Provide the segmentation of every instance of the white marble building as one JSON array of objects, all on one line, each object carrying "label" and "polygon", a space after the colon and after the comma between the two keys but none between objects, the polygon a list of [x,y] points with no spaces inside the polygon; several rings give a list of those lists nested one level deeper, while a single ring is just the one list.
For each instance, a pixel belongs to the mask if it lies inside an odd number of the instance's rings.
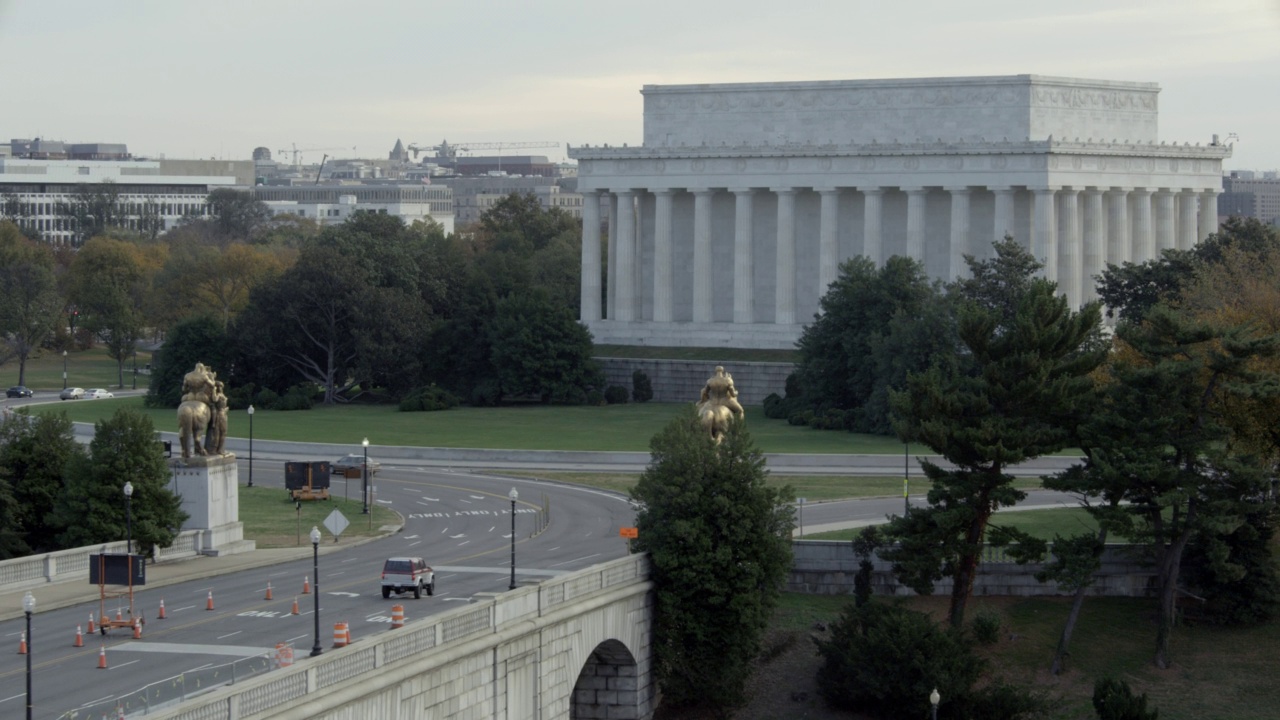
[{"label": "white marble building", "polygon": [[1147,260],[1164,248],[1188,248],[1216,229],[1223,160],[1231,146],[1159,141],[1157,84],[1022,75],[986,77],[661,86],[644,86],[644,144],[640,147],[576,147],[568,154],[579,161],[579,190],[583,196],[583,268],[599,268],[600,230],[607,220],[608,274],[583,272],[581,316],[599,343],[789,349],[813,315],[840,262],[859,253],[878,263],[895,254],[919,258],[934,277],[951,278],[965,271],[963,255],[990,256],[992,241],[1010,233],[1045,263],[1045,272],[1076,305],[1095,296],[1091,279],[1109,263]]}]

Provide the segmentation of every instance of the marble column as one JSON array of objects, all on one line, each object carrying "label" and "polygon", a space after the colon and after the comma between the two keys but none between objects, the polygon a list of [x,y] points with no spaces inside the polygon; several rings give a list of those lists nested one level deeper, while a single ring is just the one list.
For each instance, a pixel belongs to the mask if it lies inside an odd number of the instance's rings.
[{"label": "marble column", "polygon": [[1096,276],[1102,272],[1107,254],[1107,237],[1106,232],[1107,218],[1103,208],[1103,192],[1097,188],[1088,188],[1084,191],[1083,206],[1083,228],[1082,232],[1083,254],[1082,301],[1089,302],[1097,299],[1096,284]]},{"label": "marble column", "polygon": [[581,322],[588,324],[601,319],[601,301],[600,224],[600,210],[599,193],[595,191],[582,191],[583,207],[582,219],[581,280],[580,315]]},{"label": "marble column", "polygon": [[819,264],[818,286],[820,296],[826,294],[828,287],[836,280],[838,261],[837,230],[839,197],[836,188],[817,188],[820,198]]},{"label": "marble column", "polygon": [[909,258],[923,262],[925,233],[925,209],[927,190],[922,187],[905,187],[901,189],[907,194],[906,243],[906,254]]},{"label": "marble column", "polygon": [[1177,196],[1179,219],[1178,217],[1176,247],[1180,250],[1189,250],[1193,248],[1197,241],[1198,198],[1195,192],[1184,188]]},{"label": "marble column", "polygon": [[776,245],[775,324],[795,324],[795,239],[794,234],[795,188],[770,188],[777,195],[777,240]]},{"label": "marble column", "polygon": [[1112,188],[1107,194],[1108,217],[1107,230],[1107,252],[1106,261],[1110,264],[1119,266],[1131,259],[1130,224],[1128,209],[1128,202],[1129,188]]},{"label": "marble column", "polygon": [[734,188],[735,202],[734,269],[734,323],[749,324],[754,322],[754,273],[753,250],[753,190],[746,188]]},{"label": "marble column", "polygon": [[973,255],[970,245],[970,191],[968,187],[946,187],[951,197],[951,208],[949,250],[949,270],[946,280],[950,280],[968,275],[968,269],[964,259],[965,254]]},{"label": "marble column", "polygon": [[1071,307],[1076,309],[1081,305],[1083,281],[1082,276],[1082,243],[1079,206],[1079,190],[1074,188],[1064,188],[1059,193],[1060,208],[1059,221],[1059,264],[1057,278],[1059,290],[1065,294]]},{"label": "marble column", "polygon": [[712,191],[707,189],[695,189],[694,193],[693,274],[693,302],[692,321],[700,323],[708,323],[712,321],[712,305],[713,289],[712,285],[711,226],[711,211]]},{"label": "marble column", "polygon": [[863,243],[863,255],[867,258],[877,267],[881,266],[883,261],[883,245],[882,228],[883,206],[883,189],[878,187],[859,187],[864,197],[864,220]]},{"label": "marble column", "polygon": [[1217,233],[1219,227],[1218,216],[1218,190],[1208,190],[1200,192],[1199,224],[1198,239],[1202,242],[1211,234]]},{"label": "marble column", "polygon": [[1056,188],[1050,187],[1033,188],[1034,195],[1033,208],[1033,233],[1031,251],[1035,258],[1045,265],[1042,271],[1044,278],[1056,281],[1058,275],[1057,266],[1057,244],[1055,210],[1055,198]]},{"label": "marble column", "polygon": [[1176,241],[1176,196],[1167,188],[1161,188],[1155,194],[1154,198],[1156,237],[1157,248],[1161,251],[1174,248]]},{"label": "marble column", "polygon": [[634,202],[635,194],[630,190],[617,192],[618,210],[617,232],[618,236],[617,245],[618,265],[616,271],[618,288],[616,295],[617,311],[613,318],[623,323],[635,320],[636,292],[634,266],[636,244],[636,228]]},{"label": "marble column", "polygon": [[618,256],[617,238],[618,200],[617,194],[611,192],[608,199],[609,207],[607,251],[607,273],[606,277],[607,285],[606,291],[607,297],[606,317],[611,320],[617,320],[617,278]]},{"label": "marble column", "polygon": [[1133,205],[1131,255],[1131,262],[1138,264],[1157,258],[1156,241],[1152,224],[1152,212],[1151,191],[1144,188],[1135,188],[1131,194]]},{"label": "marble column", "polygon": [[674,190],[666,189],[653,190],[655,198],[653,294],[653,321],[666,323],[673,322],[673,238],[672,231]]},{"label": "marble column", "polygon": [[993,241],[1003,241],[1006,236],[1011,236],[1025,244],[1026,238],[1018,238],[1018,233],[1014,233],[1014,205],[1015,195],[1012,187],[991,187],[994,197],[994,204]]}]

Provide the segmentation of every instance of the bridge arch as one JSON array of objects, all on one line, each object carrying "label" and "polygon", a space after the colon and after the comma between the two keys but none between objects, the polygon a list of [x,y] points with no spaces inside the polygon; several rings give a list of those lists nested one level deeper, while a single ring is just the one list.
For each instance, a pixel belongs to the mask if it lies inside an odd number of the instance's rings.
[{"label": "bridge arch", "polygon": [[638,720],[641,708],[639,681],[639,668],[635,658],[623,643],[614,638],[601,643],[590,653],[579,674],[571,695],[570,720]]}]

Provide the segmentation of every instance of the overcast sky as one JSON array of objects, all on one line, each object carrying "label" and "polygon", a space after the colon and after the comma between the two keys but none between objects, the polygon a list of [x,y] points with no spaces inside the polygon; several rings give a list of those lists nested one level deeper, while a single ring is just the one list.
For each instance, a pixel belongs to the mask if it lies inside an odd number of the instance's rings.
[{"label": "overcast sky", "polygon": [[[642,133],[642,84],[1035,74],[1158,83],[1161,87],[1159,132],[1162,140],[1208,142],[1212,134],[1240,136],[1227,168],[1280,169],[1280,0],[944,0],[734,1],[406,0],[220,0],[0,0],[0,139],[35,137],[71,141],[126,142],[134,155],[248,159],[253,149],[319,148],[301,156],[316,163],[321,155],[385,157],[397,138],[425,145],[447,140],[640,144]],[[561,148],[525,151],[563,159]]]}]

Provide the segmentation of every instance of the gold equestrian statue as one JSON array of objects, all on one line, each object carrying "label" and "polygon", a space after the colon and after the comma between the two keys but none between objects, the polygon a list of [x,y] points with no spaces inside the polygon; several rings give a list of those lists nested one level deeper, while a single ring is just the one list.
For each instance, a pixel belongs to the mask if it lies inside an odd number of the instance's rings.
[{"label": "gold equestrian statue", "polygon": [[744,410],[737,399],[738,394],[732,376],[724,370],[723,366],[716,366],[713,375],[708,379],[701,392],[700,401],[697,406],[697,412],[700,423],[717,445],[721,442],[729,427],[730,423],[734,417],[740,420],[744,417]]}]

